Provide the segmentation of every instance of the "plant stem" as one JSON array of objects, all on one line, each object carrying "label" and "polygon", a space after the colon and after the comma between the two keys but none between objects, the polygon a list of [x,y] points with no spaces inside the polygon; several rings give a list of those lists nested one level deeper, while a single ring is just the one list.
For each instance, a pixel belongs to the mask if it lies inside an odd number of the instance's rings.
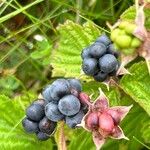
[{"label": "plant stem", "polygon": [[58,147],[59,150],[67,150],[65,138],[64,129],[64,121],[62,121],[61,123],[60,121],[59,134]]}]

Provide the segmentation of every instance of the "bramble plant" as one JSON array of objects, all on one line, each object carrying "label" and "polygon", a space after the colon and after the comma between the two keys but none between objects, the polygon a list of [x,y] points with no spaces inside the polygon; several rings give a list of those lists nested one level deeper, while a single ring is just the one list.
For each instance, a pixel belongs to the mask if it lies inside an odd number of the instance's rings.
[{"label": "bramble plant", "polygon": [[[107,11],[105,2],[101,1],[59,1],[49,1],[37,0],[30,2],[12,0],[12,1],[0,3],[0,14],[5,15],[0,17],[1,31],[0,41],[2,49],[0,52],[0,74],[2,77],[0,80],[0,108],[1,112],[0,123],[0,149],[13,150],[39,149],[42,150],[48,149],[71,150],[91,150],[96,149],[109,150],[141,150],[150,149],[150,3],[148,0],[122,1],[112,1],[107,3],[110,5]],[[16,25],[11,25],[12,21]]]}]

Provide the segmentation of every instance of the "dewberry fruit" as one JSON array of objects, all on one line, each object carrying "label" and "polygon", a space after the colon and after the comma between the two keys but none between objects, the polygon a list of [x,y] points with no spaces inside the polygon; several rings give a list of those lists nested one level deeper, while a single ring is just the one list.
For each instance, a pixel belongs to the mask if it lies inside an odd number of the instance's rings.
[{"label": "dewberry fruit", "polygon": [[111,41],[108,37],[107,35],[103,34],[101,36],[96,39],[96,42],[102,43],[106,46],[108,46],[111,42]]},{"label": "dewberry fruit", "polygon": [[92,58],[87,58],[89,59],[84,59],[83,61],[82,68],[85,74],[90,75],[94,75],[98,70],[98,66],[97,68],[98,61],[96,59]]},{"label": "dewberry fruit", "polygon": [[46,117],[44,117],[39,123],[39,127],[40,131],[41,131],[48,134],[52,134],[56,127],[56,122],[54,122],[50,120]]},{"label": "dewberry fruit", "polygon": [[109,73],[116,69],[116,67],[118,64],[118,62],[114,55],[108,54],[107,54],[103,56],[99,59],[99,66],[101,70],[102,71],[106,73]]},{"label": "dewberry fruit", "polygon": [[72,95],[67,95],[65,96],[61,99],[60,100],[58,104],[58,108],[61,113],[67,116],[71,116],[77,114],[79,112],[80,108],[80,103],[78,98]]},{"label": "dewberry fruit", "polygon": [[88,47],[84,49],[83,48],[81,55],[82,59],[91,58],[90,54],[89,51],[90,53],[90,48]]},{"label": "dewberry fruit", "polygon": [[77,124],[80,124],[82,119],[84,116],[84,112],[80,110],[75,116],[66,116],[65,121],[67,125],[71,128],[75,128]]},{"label": "dewberry fruit", "polygon": [[119,56],[119,51],[118,53],[114,45],[115,44],[110,44],[107,49],[107,54],[111,54],[115,56],[117,59]]},{"label": "dewberry fruit", "polygon": [[47,103],[48,102],[43,99],[39,99],[35,100],[32,104],[37,104],[38,105],[45,106]]},{"label": "dewberry fruit", "polygon": [[118,64],[117,64],[115,69],[107,75],[111,76],[115,76],[120,65],[118,61]]},{"label": "dewberry fruit", "polygon": [[63,113],[62,115],[61,113],[58,109],[58,105],[52,102],[50,102],[50,103],[46,105],[45,109],[45,113],[46,117],[52,121],[56,122],[62,120],[64,117]]},{"label": "dewberry fruit", "polygon": [[[109,78],[111,76],[115,76],[118,69],[118,62],[117,58],[119,57],[119,53],[117,49],[121,48],[119,46],[117,47],[116,41],[115,46],[113,45],[107,35],[103,34],[101,36],[96,39],[95,43],[94,43],[85,50],[87,50],[86,57],[83,56],[83,52],[81,55],[83,60],[82,63],[82,69],[85,74],[91,76],[97,81],[102,82]],[[124,46],[125,44],[129,44],[130,40],[127,38],[131,36],[126,35],[126,32],[123,30],[119,29],[115,29],[111,34],[113,40],[117,40],[121,36],[126,36],[125,39],[124,44],[120,43],[122,42],[118,43],[121,44]],[[72,95],[78,96],[78,94],[73,92],[70,92],[74,94]],[[133,43],[134,45],[134,42]]]},{"label": "dewberry fruit", "polygon": [[106,80],[108,76],[108,73],[102,72],[104,71],[99,71],[98,73],[93,76],[95,80],[101,82]]},{"label": "dewberry fruit", "polygon": [[51,137],[49,135],[43,132],[38,132],[37,135],[38,140],[43,141],[45,141],[49,139]]},{"label": "dewberry fruit", "polygon": [[115,124],[116,125],[118,125],[120,122],[120,118],[121,120],[119,112],[115,111],[117,110],[110,109],[108,111],[107,109],[107,114],[108,114],[112,117]]},{"label": "dewberry fruit", "polygon": [[34,133],[38,131],[39,130],[38,127],[38,123],[30,120],[26,117],[26,119],[25,117],[22,121],[22,125],[25,131],[29,133]]},{"label": "dewberry fruit", "polygon": [[90,51],[91,52],[89,52],[91,56],[95,58],[99,58],[100,57],[106,53],[106,46],[102,43],[96,43],[92,45],[91,44]]},{"label": "dewberry fruit", "polygon": [[78,95],[80,96],[78,97],[81,103],[81,104],[86,105],[88,105],[90,102],[90,98],[86,93],[82,92]]},{"label": "dewberry fruit", "polygon": [[99,126],[99,118],[97,113],[95,112],[93,112],[89,114],[86,119],[86,124],[88,129],[93,130],[98,128]]},{"label": "dewberry fruit", "polygon": [[83,91],[82,90],[82,86],[79,80],[77,79],[68,79],[70,85],[72,89],[74,89],[79,92]]},{"label": "dewberry fruit", "polygon": [[111,37],[112,41],[116,41],[117,37],[119,37],[121,30],[117,28],[118,29],[114,29],[111,33]]},{"label": "dewberry fruit", "polygon": [[141,41],[137,38],[133,38],[131,42],[131,46],[132,48],[136,48],[140,46],[141,45]]},{"label": "dewberry fruit", "polygon": [[127,34],[132,34],[134,31],[136,27],[136,25],[135,24],[131,24],[127,26],[126,25],[125,30]]},{"label": "dewberry fruit", "polygon": [[52,101],[53,100],[51,96],[51,91],[50,93],[51,89],[51,85],[49,85],[45,87],[42,93],[43,98],[48,102]]},{"label": "dewberry fruit", "polygon": [[114,122],[112,117],[108,114],[104,112],[103,113],[99,115],[99,127],[104,131],[109,134],[113,131],[114,127]]},{"label": "dewberry fruit", "polygon": [[119,47],[124,48],[128,48],[130,46],[132,38],[128,35],[122,35],[118,36],[118,38],[116,39],[116,43]]},{"label": "dewberry fruit", "polygon": [[44,116],[45,115],[44,110],[44,106],[43,106],[39,104],[33,104],[29,106],[26,110],[26,114],[28,118],[34,121],[40,121]]},{"label": "dewberry fruit", "polygon": [[64,79],[58,79],[52,83],[51,91],[49,92],[51,92],[51,96],[53,100],[58,101],[59,101],[60,98],[67,94],[70,94],[71,90],[70,92],[70,86],[68,81]]},{"label": "dewberry fruit", "polygon": [[125,28],[130,26],[129,22],[125,21],[122,21],[119,25],[120,30],[121,29],[125,29]]}]

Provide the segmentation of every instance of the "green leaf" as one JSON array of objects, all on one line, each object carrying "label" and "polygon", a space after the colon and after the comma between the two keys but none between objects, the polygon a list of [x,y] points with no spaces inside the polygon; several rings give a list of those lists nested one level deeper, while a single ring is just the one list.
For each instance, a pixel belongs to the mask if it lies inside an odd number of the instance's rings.
[{"label": "green leaf", "polygon": [[63,25],[59,25],[57,29],[60,35],[60,41],[58,47],[58,49],[54,51],[53,55],[51,57],[53,58],[51,63],[54,69],[53,72],[53,76],[59,76],[72,77],[76,77],[80,76],[81,72],[81,63],[82,65],[81,58],[81,53],[82,49],[86,47],[92,43],[100,34],[100,31],[95,27],[93,23],[89,22],[86,23],[81,26],[81,25],[74,23],[71,21],[66,21]]},{"label": "green leaf", "polygon": [[121,82],[121,86],[126,93],[132,97],[134,101],[136,101],[150,116],[150,79],[146,64],[147,63],[141,62],[133,65],[129,70],[130,71],[132,75],[126,75],[122,78]]},{"label": "green leaf", "polygon": [[30,56],[31,56],[31,58],[35,59],[41,62],[42,62],[43,65],[48,65],[50,61],[50,55],[52,47],[52,46],[49,42],[48,40],[44,39],[41,41],[37,41],[36,45],[35,43],[35,49],[36,47],[35,51],[32,52]]},{"label": "green leaf", "polygon": [[150,144],[150,139],[149,141],[150,137],[150,118],[144,121],[146,122],[143,122],[142,133],[141,131],[142,135],[142,136],[145,142]]},{"label": "green leaf", "polygon": [[25,105],[29,105],[30,99],[31,98],[33,98],[33,96],[29,95],[25,97],[17,97],[16,99],[12,100],[7,97],[4,95],[0,95],[0,116],[1,114],[0,121],[0,149],[6,150],[10,149],[9,150],[17,149],[15,150],[24,150],[29,149],[34,150],[39,149],[44,150],[49,149],[53,149],[52,141],[50,140],[49,140],[45,142],[41,142],[36,139],[35,135],[29,134],[28,134],[24,131],[22,127],[21,122],[25,115]]}]

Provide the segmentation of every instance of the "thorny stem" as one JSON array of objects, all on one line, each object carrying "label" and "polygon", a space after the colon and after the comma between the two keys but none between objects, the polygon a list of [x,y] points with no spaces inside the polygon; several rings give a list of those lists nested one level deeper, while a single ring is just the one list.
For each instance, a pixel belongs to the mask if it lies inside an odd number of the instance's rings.
[{"label": "thorny stem", "polygon": [[64,129],[64,121],[63,121],[61,122],[60,123],[59,131],[59,135],[58,139],[59,137],[58,142],[58,149],[61,150],[67,150],[65,138]]}]

